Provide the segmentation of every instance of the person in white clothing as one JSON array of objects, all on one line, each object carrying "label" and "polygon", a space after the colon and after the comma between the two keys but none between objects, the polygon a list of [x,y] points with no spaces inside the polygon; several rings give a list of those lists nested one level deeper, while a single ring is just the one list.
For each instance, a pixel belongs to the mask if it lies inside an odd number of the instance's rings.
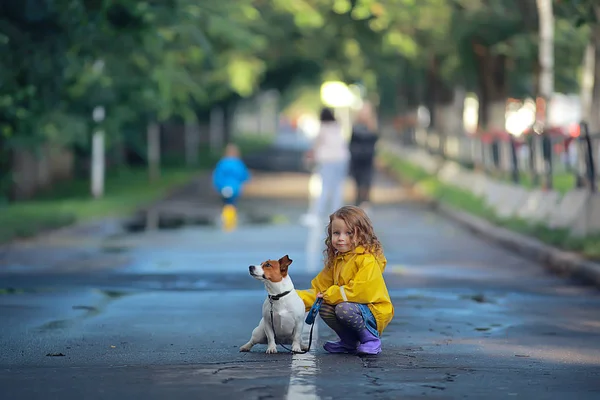
[{"label": "person in white clothing", "polygon": [[324,217],[343,206],[344,198],[344,185],[348,172],[350,154],[347,141],[343,136],[341,125],[336,120],[330,108],[323,108],[320,115],[320,129],[311,149],[307,155],[308,159],[314,162],[318,173],[321,179],[322,187],[320,195],[316,203],[314,212],[303,217],[303,223],[310,225],[317,223]]}]

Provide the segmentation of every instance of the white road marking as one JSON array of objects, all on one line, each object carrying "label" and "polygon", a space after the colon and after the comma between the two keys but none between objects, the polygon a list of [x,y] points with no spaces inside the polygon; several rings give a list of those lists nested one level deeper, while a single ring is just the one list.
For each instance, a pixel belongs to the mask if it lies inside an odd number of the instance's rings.
[{"label": "white road marking", "polygon": [[[287,400],[319,400],[316,389],[315,381],[318,370],[316,360],[315,350],[318,337],[318,321],[315,321],[315,325],[313,331],[313,339],[310,351],[304,354],[293,354],[292,359],[290,381],[288,387]],[[309,339],[310,327],[305,323],[303,333],[303,343],[308,344]]]}]

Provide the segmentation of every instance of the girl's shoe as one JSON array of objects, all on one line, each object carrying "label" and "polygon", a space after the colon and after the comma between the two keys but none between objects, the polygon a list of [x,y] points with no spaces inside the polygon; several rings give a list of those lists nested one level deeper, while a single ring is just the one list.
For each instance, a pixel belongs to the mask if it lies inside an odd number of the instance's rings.
[{"label": "girl's shoe", "polygon": [[381,342],[379,338],[371,333],[368,329],[365,328],[358,333],[360,344],[357,348],[355,352],[359,355],[375,355],[381,353]]},{"label": "girl's shoe", "polygon": [[340,340],[336,342],[329,341],[324,344],[323,347],[327,352],[337,354],[344,353],[351,354],[355,354],[357,350],[358,342],[355,337],[345,332],[343,333],[338,333]]}]

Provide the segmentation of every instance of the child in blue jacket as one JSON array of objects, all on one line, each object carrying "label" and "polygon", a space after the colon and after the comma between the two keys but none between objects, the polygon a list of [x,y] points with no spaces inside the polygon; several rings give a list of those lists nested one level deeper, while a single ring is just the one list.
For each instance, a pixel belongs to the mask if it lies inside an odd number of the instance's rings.
[{"label": "child in blue jacket", "polygon": [[241,194],[243,186],[250,178],[250,174],[246,166],[240,157],[240,153],[238,147],[232,143],[226,146],[224,155],[217,164],[213,172],[212,178],[213,182],[213,186],[217,192],[221,195],[224,205],[230,205],[235,206]]}]

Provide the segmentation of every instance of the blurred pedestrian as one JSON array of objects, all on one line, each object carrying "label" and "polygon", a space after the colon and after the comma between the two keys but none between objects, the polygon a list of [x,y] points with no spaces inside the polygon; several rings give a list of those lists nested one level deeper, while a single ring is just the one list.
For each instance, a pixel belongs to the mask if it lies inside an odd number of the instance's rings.
[{"label": "blurred pedestrian", "polygon": [[344,185],[348,171],[348,164],[350,156],[347,141],[343,136],[341,124],[337,122],[331,109],[323,108],[320,114],[320,128],[311,150],[307,154],[307,159],[314,163],[321,182],[321,192],[316,202],[314,212],[302,216],[302,223],[313,226],[321,222],[321,220],[343,205]]},{"label": "blurred pedestrian", "polygon": [[238,147],[233,144],[228,144],[225,149],[224,156],[220,159],[215,168],[212,175],[213,186],[221,197],[223,203],[222,220],[225,230],[231,230],[237,225],[237,203],[242,193],[243,186],[250,178],[250,174],[246,166],[240,157],[240,152]]},{"label": "blurred pedestrian", "polygon": [[355,205],[360,207],[368,213],[370,210],[370,194],[374,170],[374,162],[376,145],[378,138],[378,129],[376,112],[372,104],[366,101],[357,114],[352,129],[350,144],[350,152],[351,156],[350,165],[350,173],[356,184],[356,190]]}]

